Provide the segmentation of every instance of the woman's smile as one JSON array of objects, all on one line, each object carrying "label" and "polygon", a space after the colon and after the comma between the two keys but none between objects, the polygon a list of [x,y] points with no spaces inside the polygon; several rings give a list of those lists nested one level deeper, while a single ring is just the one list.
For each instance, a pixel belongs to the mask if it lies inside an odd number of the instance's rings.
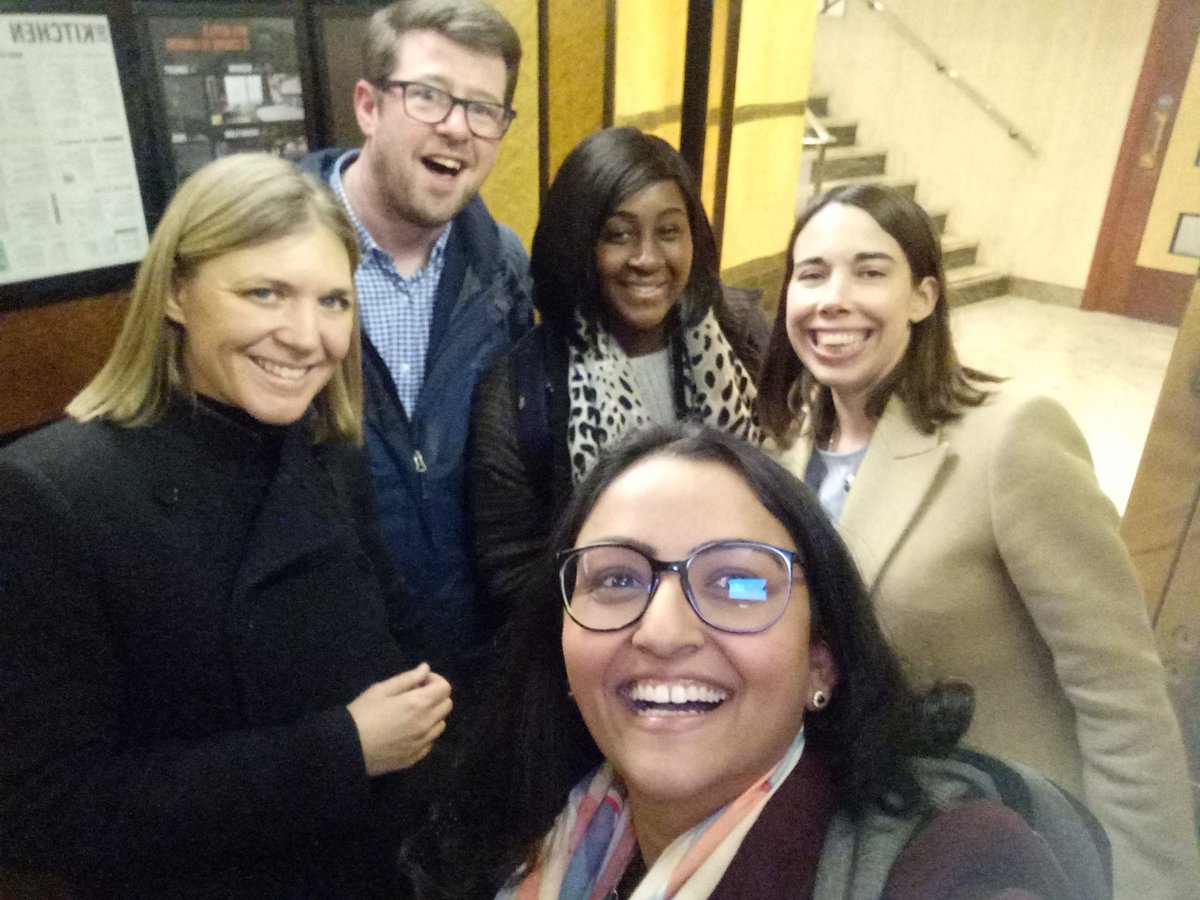
[{"label": "woman's smile", "polygon": [[638,715],[649,716],[699,715],[710,712],[730,698],[730,692],[720,687],[689,681],[660,681],[647,679],[635,681],[621,688],[620,692]]},{"label": "woman's smile", "polygon": [[862,329],[813,329],[808,332],[810,341],[815,352],[836,358],[845,358],[853,355],[863,348],[874,332],[868,328]]}]

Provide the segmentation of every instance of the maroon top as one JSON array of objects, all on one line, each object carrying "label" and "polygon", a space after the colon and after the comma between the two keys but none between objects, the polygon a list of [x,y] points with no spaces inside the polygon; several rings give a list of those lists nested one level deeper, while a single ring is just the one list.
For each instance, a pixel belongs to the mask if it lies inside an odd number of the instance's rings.
[{"label": "maroon top", "polygon": [[[881,900],[1073,900],[1077,897],[1045,841],[1016,813],[997,801],[972,799],[933,817],[905,846],[892,867]],[[709,900],[812,900],[824,836],[839,806],[831,770],[821,755],[810,748],[762,811]]]}]

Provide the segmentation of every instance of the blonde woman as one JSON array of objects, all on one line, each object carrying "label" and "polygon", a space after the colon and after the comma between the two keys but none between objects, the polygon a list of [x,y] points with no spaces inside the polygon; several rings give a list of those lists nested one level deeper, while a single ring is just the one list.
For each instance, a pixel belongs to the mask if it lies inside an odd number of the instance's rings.
[{"label": "blonde woman", "polygon": [[281,159],[243,154],[210,164],[183,183],[152,238],[115,350],[102,371],[68,406],[69,419],[19,441],[0,454],[0,793],[0,865],[55,872],[88,898],[397,896],[394,854],[405,812],[403,776],[396,775],[426,755],[450,708],[449,685],[423,665],[415,666],[395,637],[407,600],[375,537],[369,479],[362,462],[359,330],[352,277],[359,250],[353,229],[329,191]]}]

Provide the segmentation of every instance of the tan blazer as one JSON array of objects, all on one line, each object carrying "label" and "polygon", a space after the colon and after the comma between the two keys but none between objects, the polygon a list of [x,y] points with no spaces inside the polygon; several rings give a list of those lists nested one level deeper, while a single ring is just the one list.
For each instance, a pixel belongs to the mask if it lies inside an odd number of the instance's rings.
[{"label": "tan blazer", "polygon": [[[916,431],[901,401],[893,397],[881,418],[847,498],[839,530],[858,563],[884,629],[918,684],[950,675],[968,680],[976,688],[976,715],[964,742],[995,755],[1031,765],[1083,798],[1107,828],[1113,845],[1117,898],[1200,898],[1200,870],[1182,743],[1135,574],[1118,533],[1118,514],[1098,486],[1085,440],[1068,413],[1053,399],[1024,397],[1003,386],[983,404],[928,436]],[[802,478],[812,450],[811,433],[803,433],[779,459]]]}]

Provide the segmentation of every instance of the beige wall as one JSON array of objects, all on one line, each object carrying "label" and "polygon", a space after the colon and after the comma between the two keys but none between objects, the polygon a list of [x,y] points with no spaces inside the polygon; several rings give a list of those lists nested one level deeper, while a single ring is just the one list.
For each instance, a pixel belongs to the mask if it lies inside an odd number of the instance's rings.
[{"label": "beige wall", "polygon": [[1039,146],[1039,155],[1032,158],[863,3],[852,0],[844,18],[821,18],[814,51],[814,93],[829,93],[832,116],[860,120],[859,144],[889,149],[889,172],[918,180],[918,198],[924,205],[949,209],[951,231],[981,239],[981,262],[1019,277],[1082,289],[1085,283],[1156,4],[1150,0],[891,0],[886,4],[949,63],[958,69]]}]

